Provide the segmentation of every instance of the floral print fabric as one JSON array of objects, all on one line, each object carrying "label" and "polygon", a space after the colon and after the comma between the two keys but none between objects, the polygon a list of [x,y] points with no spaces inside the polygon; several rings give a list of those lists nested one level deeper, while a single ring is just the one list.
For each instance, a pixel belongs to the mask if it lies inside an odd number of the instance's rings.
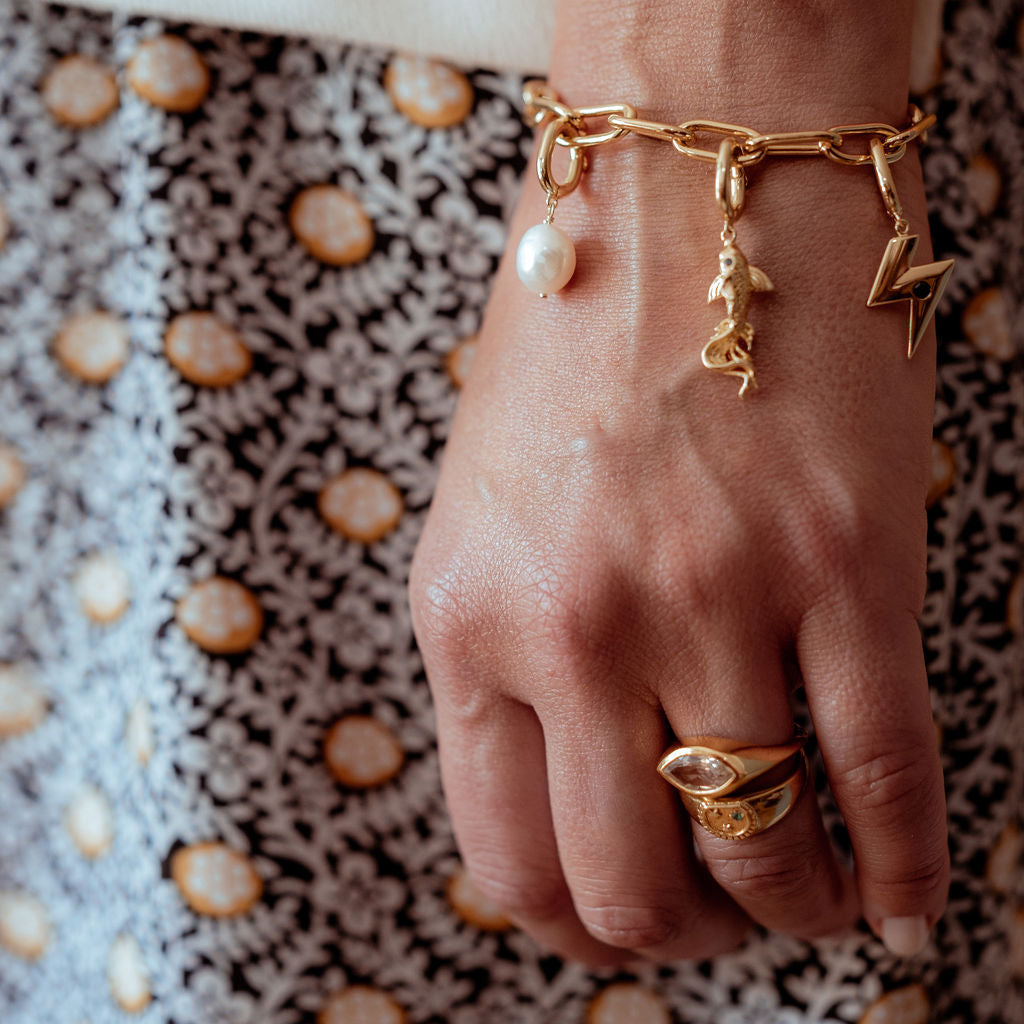
[{"label": "floral print fabric", "polygon": [[[450,128],[419,125],[397,107],[386,84],[392,54],[323,41],[285,39],[0,0],[0,346],[0,1016],[10,1024],[63,1020],[289,1024],[340,1019],[346,990],[376,1018],[453,1024],[577,1022],[611,983],[637,986],[677,1024],[782,1024],[931,1019],[948,1024],[988,1024],[1024,1019],[1020,816],[1024,725],[1021,586],[1024,376],[1019,357],[1024,89],[1020,3],[950,6],[938,75],[920,101],[942,117],[924,153],[937,256],[959,260],[942,312],[930,538],[930,593],[923,626],[948,781],[954,880],[949,911],[922,958],[901,963],[866,932],[813,945],[767,935],[716,961],[596,976],[547,954],[485,907],[466,907],[439,783],[432,712],[405,600],[407,570],[532,141],[519,116],[519,77],[472,71],[472,110]],[[301,190],[328,183],[353,198],[373,226],[370,254],[345,266],[326,262],[294,235],[288,214]],[[171,111],[132,88],[124,70],[145,41],[167,34],[187,40],[209,72],[209,89],[193,111]],[[54,64],[73,53],[93,58],[117,74],[119,104],[89,128],[67,125],[47,106],[41,85]],[[87,381],[54,357],[53,341],[70,317],[101,309],[128,329],[130,353],[103,381]],[[197,384],[164,348],[170,323],[195,311],[213,315],[237,358],[230,384]],[[233,581],[259,605],[220,654],[180,609],[214,575]],[[327,751],[327,735],[344,718],[373,723],[353,748],[388,770],[372,785]],[[350,517],[324,514],[323,489],[342,478],[361,481]],[[83,585],[80,567],[99,554],[114,565]]]}]

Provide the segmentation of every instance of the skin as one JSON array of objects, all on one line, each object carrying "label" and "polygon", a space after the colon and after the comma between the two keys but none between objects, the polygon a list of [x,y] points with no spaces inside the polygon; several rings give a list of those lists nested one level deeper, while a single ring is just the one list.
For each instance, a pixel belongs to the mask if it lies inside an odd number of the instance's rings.
[{"label": "skin", "polygon": [[[942,783],[916,616],[924,597],[927,486],[934,382],[934,334],[906,361],[906,306],[867,309],[864,301],[891,231],[871,171],[818,160],[768,160],[752,172],[736,240],[777,289],[750,297],[759,390],[738,402],[735,382],[701,367],[700,350],[719,317],[705,303],[721,244],[710,169],[678,156],[668,144],[632,139],[596,151],[581,187],[559,205],[555,219],[577,245],[577,274],[564,291],[544,301],[524,290],[514,273],[514,243],[545,215],[542,191],[529,175],[484,322],[473,372],[460,401],[434,502],[414,562],[410,591],[414,622],[436,704],[444,787],[462,856],[478,885],[545,946],[591,964],[712,956],[738,945],[753,923],[808,939],[846,929],[863,916],[881,933],[884,919],[922,918],[929,928],[944,910],[949,868]],[[702,115],[775,130],[905,119],[910,11],[891,3],[746,5],[568,0],[561,5],[550,80],[571,105],[628,97],[645,115],[663,120]],[[774,745],[792,736],[791,689],[803,684],[834,794],[851,832],[857,869],[842,868],[829,847],[810,786],[785,821],[762,834],[730,843],[697,829],[653,766],[675,736],[714,735]],[[893,168],[911,229],[923,235],[917,262],[930,260],[919,165],[913,152]]]}]

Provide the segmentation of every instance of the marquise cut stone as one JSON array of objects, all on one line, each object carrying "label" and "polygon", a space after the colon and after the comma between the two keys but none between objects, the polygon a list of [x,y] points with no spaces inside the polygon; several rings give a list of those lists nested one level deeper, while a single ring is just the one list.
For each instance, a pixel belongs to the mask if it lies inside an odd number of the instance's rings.
[{"label": "marquise cut stone", "polygon": [[706,793],[716,791],[737,779],[737,774],[726,762],[709,754],[692,752],[679,755],[665,767],[666,773],[670,775],[685,789],[694,793]]}]

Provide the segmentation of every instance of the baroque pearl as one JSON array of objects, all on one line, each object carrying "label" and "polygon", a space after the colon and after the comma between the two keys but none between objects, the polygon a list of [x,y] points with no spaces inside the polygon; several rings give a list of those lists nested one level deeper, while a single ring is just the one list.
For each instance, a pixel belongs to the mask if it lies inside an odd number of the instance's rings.
[{"label": "baroque pearl", "polygon": [[516,266],[519,277],[527,288],[543,296],[560,290],[568,283],[575,269],[576,257],[573,242],[566,233],[549,223],[542,223],[529,228],[524,234],[517,249]]}]

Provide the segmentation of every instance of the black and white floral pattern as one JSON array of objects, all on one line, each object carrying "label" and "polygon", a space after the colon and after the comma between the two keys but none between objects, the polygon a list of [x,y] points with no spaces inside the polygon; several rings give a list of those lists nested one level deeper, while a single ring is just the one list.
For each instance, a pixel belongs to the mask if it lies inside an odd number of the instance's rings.
[{"label": "black and white floral pattern", "polygon": [[[138,1020],[182,1024],[304,1024],[345,983],[370,983],[390,992],[416,1024],[533,1024],[583,1021],[586,1004],[608,980],[545,954],[521,932],[481,933],[454,916],[443,893],[458,862],[441,795],[430,705],[403,590],[455,400],[444,357],[477,329],[531,142],[518,113],[520,78],[475,71],[475,109],[462,125],[435,131],[414,126],[396,110],[382,84],[387,53],[344,45],[183,26],[0,0],[0,194],[13,228],[0,257],[0,439],[13,444],[30,470],[27,485],[0,518],[0,660],[29,664],[50,696],[51,712],[38,728],[0,744],[0,888],[33,892],[49,910],[54,936],[43,957],[27,963],[0,949],[0,1016],[6,1024],[123,1020],[105,980],[107,950],[121,931],[138,939],[154,996]],[[922,102],[943,115],[924,155],[937,253],[959,261],[942,313],[936,436],[954,452],[956,480],[930,513],[931,590],[923,626],[948,777],[954,880],[949,908],[925,957],[900,963],[866,932],[813,945],[765,935],[713,963],[643,968],[630,975],[662,994],[680,1024],[804,1024],[855,1021],[883,991],[914,980],[924,983],[942,1024],[1004,1024],[1024,1020],[1019,961],[1011,963],[1010,934],[1024,895],[1019,869],[1009,893],[985,879],[989,850],[1020,817],[1024,790],[1024,653],[1009,610],[1024,547],[1024,371],[1019,360],[985,354],[962,327],[962,308],[986,288],[1000,289],[1019,352],[1024,270],[1024,68],[1021,0],[949,5],[942,78]],[[43,108],[38,85],[54,59],[78,51],[122,69],[141,41],[169,29],[189,39],[212,69],[213,91],[194,115],[167,115],[122,86],[120,109],[101,125],[80,133],[58,126]],[[192,583],[216,572],[240,580],[260,598],[267,624],[251,653],[223,658],[203,654],[173,622],[174,606]],[[195,915],[169,878],[169,858],[182,844],[216,838],[249,855],[266,888],[251,912],[225,921]],[[360,198],[378,233],[369,259],[342,270],[317,263],[291,236],[286,211],[300,188],[331,180]],[[184,382],[162,355],[165,324],[191,309],[211,310],[237,330],[254,355],[254,372],[229,390],[205,390]],[[316,494],[329,478],[354,465],[380,470],[401,490],[407,510],[396,531],[367,548],[342,538],[317,515]],[[372,713],[398,736],[407,760],[396,782],[361,793],[337,785],[322,762],[324,732],[343,713]],[[134,347],[126,368],[106,387],[85,386],[57,367],[49,343],[68,313],[100,306],[126,318]],[[131,575],[132,603],[121,621],[103,629],[82,616],[69,583],[77,561],[96,549],[114,553]],[[83,782],[98,786],[114,805],[115,841],[107,857],[85,861],[62,827],[62,811]],[[975,154],[986,153],[1003,177],[999,207],[984,217],[963,181]],[[152,714],[153,755],[141,765],[125,734],[129,712],[141,706]]]}]

